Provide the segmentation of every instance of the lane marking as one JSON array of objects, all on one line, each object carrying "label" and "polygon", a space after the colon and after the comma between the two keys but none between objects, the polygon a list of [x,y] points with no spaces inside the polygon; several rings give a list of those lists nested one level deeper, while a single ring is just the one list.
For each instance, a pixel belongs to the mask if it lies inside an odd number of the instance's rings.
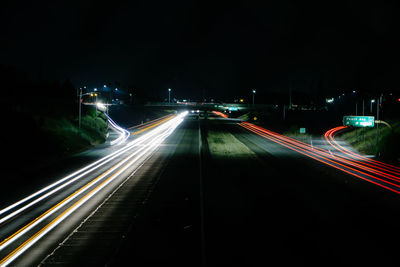
[{"label": "lane marking", "polygon": [[[183,112],[178,118],[175,124],[167,124],[168,126],[164,131],[157,136],[156,135],[155,139],[145,148],[138,151],[142,153],[131,160],[131,161],[108,178],[71,206],[59,215],[48,224],[15,249],[13,251],[0,261],[0,266],[5,266],[10,263],[35,243],[44,235],[55,227],[82,205],[99,191],[103,188],[127,169],[134,163],[139,159],[146,153],[150,151],[150,149],[155,148],[161,144],[180,124],[183,120],[183,117],[186,116],[187,112]],[[130,156],[121,164],[116,165],[121,165],[134,156]],[[71,195],[55,206],[57,206],[76,193]],[[81,189],[77,191],[81,191],[82,187]],[[135,153],[135,155],[139,153]]]},{"label": "lane marking", "polygon": [[[0,211],[0,215],[40,195],[54,187],[70,179],[71,180],[63,184],[28,204],[14,212],[0,219],[0,225],[25,210],[37,203],[46,198],[70,184],[75,181],[84,176],[104,165],[110,161],[143,142],[152,137],[152,135],[147,136],[142,136],[134,140],[128,144],[124,147],[114,152],[107,156],[100,159],[77,171],[44,188],[32,194],[1,210]],[[169,120],[171,120],[173,116],[171,114]],[[149,130],[154,127],[149,128],[144,131]]]},{"label": "lane marking", "polygon": [[[272,141],[280,144],[288,148],[328,165],[340,170],[369,182],[373,183],[384,188],[396,193],[400,193],[399,189],[400,186],[361,171],[353,168],[349,166],[341,164],[342,163],[336,162],[343,160],[336,157],[331,160],[327,158],[321,154],[317,154],[309,150],[298,147],[292,143],[286,140],[286,141],[281,139],[277,136],[271,135],[273,134],[260,133],[254,128],[249,125],[239,123],[239,125],[257,134]],[[373,180],[367,178],[360,175],[364,175],[373,179]],[[332,162],[332,163],[325,162],[327,161]],[[284,136],[280,137],[280,138],[284,138]],[[377,181],[372,181],[376,179]],[[342,168],[338,166],[344,167]],[[382,183],[376,182],[378,181]]]},{"label": "lane marking", "polygon": [[170,120],[172,118],[168,118],[163,120],[162,120],[159,122],[153,124],[147,127],[136,132],[134,132],[130,135],[137,135],[152,128],[157,126],[165,122],[166,121]]}]

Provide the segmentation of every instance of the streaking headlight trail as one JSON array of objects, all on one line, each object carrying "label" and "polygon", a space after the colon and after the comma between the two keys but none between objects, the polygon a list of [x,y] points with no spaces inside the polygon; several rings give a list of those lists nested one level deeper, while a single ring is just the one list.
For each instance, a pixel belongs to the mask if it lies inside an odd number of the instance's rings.
[{"label": "streaking headlight trail", "polygon": [[0,266],[6,266],[12,262],[44,236],[72,214],[100,191],[119,177],[130,168],[139,168],[141,162],[145,161],[166,138],[177,128],[188,112],[183,112],[174,117],[129,143],[119,150],[101,159],[47,187],[2,210],[3,214],[12,210],[16,207],[21,206],[19,209],[7,215],[1,219],[2,226],[17,215],[58,191],[68,185],[73,180],[89,174],[95,169],[118,156],[122,156],[122,159],[118,159],[118,163],[113,166],[103,173],[99,175],[83,186],[43,213],[35,219],[26,224],[18,230],[11,234],[0,243]]},{"label": "streaking headlight trail", "polygon": [[[17,207],[30,200],[41,195],[35,202],[32,202],[21,208],[10,215],[0,218],[0,224],[23,211],[34,204],[47,197],[55,193],[66,186],[74,182],[80,178],[92,172],[100,167],[133,148],[140,145],[144,142],[152,138],[158,133],[163,131],[170,124],[164,124],[150,131],[144,135],[130,142],[123,147],[116,151],[86,166],[71,174],[36,192],[30,195],[11,205],[0,210],[0,215],[2,215]],[[45,195],[42,194],[55,187],[57,187]],[[174,118],[178,120],[178,117]],[[168,123],[174,123],[171,121]],[[58,187],[55,186],[60,185]]]},{"label": "streaking headlight trail", "polygon": [[130,132],[125,129],[121,127],[110,118],[108,114],[104,113],[104,114],[107,118],[110,126],[114,129],[119,133],[119,137],[116,139],[110,142],[111,145],[120,144],[124,142],[129,138],[130,134]]}]

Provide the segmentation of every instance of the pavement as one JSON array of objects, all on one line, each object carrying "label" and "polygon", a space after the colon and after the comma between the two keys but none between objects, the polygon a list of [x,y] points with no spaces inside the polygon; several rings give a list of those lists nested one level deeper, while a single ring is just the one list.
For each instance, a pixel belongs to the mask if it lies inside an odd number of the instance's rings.
[{"label": "pavement", "polygon": [[19,264],[49,266],[97,266],[101,265],[114,266],[128,265],[145,266],[286,266],[358,266],[362,265],[397,266],[397,247],[396,242],[399,238],[400,208],[399,195],[315,160],[256,134],[239,126],[237,121],[217,118],[199,119],[197,115],[190,115],[139,167],[128,170],[125,179],[83,212],[65,229],[56,229],[53,235],[37,244],[43,249],[34,257],[35,249],[28,250],[25,263],[22,258]]},{"label": "pavement", "polygon": [[[398,195],[375,186],[260,137],[242,129],[233,121],[218,119],[200,120],[200,134],[196,129],[196,122],[186,122],[180,130],[186,131],[165,171],[162,175],[137,222],[128,235],[123,247],[116,257],[115,267],[129,260],[141,266],[287,266],[332,266],[365,265],[396,266],[397,262],[395,242],[399,236],[396,229],[400,219]],[[215,147],[210,147],[210,143],[225,143],[217,137],[220,133],[232,135],[236,140],[229,139],[229,146],[246,147],[241,155],[225,153],[223,148],[215,154]],[[200,154],[197,148],[199,138],[202,142]],[[207,136],[213,136],[218,140],[208,140]],[[198,156],[202,165],[198,172]]]}]

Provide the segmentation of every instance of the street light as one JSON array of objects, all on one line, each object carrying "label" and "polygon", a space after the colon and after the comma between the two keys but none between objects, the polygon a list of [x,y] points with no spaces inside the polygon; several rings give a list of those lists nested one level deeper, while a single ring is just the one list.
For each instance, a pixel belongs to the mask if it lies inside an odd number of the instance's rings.
[{"label": "street light", "polygon": [[107,107],[106,105],[100,102],[98,102],[97,104],[96,102],[96,107],[100,110],[104,112],[106,111]]},{"label": "street light", "polygon": [[[80,131],[81,127],[81,112],[82,96],[86,95],[95,96],[96,96],[96,101],[97,99],[97,93],[93,94],[94,93],[88,93],[82,94],[82,88],[80,88],[79,101],[79,127],[78,131]],[[96,107],[96,112],[97,110],[97,105]],[[86,86],[83,87],[86,88]],[[95,89],[97,90],[96,87]]]},{"label": "street light", "polygon": [[252,91],[253,95],[252,96],[252,102],[254,106],[255,101],[255,97],[256,91],[254,88]]},{"label": "street light", "polygon": [[375,104],[375,99],[372,99],[370,102],[370,111],[372,114],[372,106],[374,102]]},{"label": "street light", "polygon": [[170,100],[171,88],[168,88],[168,101],[170,104]]}]

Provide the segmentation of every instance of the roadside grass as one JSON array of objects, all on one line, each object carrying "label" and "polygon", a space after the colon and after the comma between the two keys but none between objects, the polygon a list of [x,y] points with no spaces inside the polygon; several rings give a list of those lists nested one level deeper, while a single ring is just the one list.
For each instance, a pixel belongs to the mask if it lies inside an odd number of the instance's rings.
[{"label": "roadside grass", "polygon": [[296,125],[290,125],[288,129],[282,133],[283,135],[296,139],[305,143],[310,143],[312,138],[313,138],[313,135],[307,132],[305,133],[300,133],[300,126]]},{"label": "roadside grass", "polygon": [[93,146],[105,142],[108,126],[106,117],[100,112],[90,110],[85,114],[82,117],[81,131],[79,131],[77,118],[75,119],[64,117],[45,117],[42,129],[46,135],[48,140],[48,145],[52,151],[53,151],[57,154],[67,155],[77,153],[85,150]]},{"label": "roadside grass", "polygon": [[253,123],[258,123],[256,122],[262,121],[266,118],[268,118],[272,115],[269,112],[265,111],[251,111],[238,116],[237,118],[241,120],[246,121]]},{"label": "roadside grass", "polygon": [[[376,127],[372,128],[354,128],[344,133],[337,136],[337,138],[345,141],[361,154],[370,155],[375,155],[380,158],[387,161],[396,161],[400,160],[400,121],[396,120],[386,120],[393,127],[393,133],[388,127],[383,124],[379,124],[379,134],[378,145],[376,138]],[[303,142],[311,144],[313,136],[320,136],[321,132],[319,128],[326,129],[332,128],[332,125],[325,125],[318,128],[312,127],[314,123],[304,124],[306,117],[301,120],[304,123],[295,122],[293,119],[282,122],[276,116],[262,116],[265,115],[258,112],[250,112],[242,115],[239,118],[243,120],[258,124],[265,125],[270,129]],[[299,129],[301,127],[305,127],[307,131],[305,134],[300,134]],[[257,117],[256,121],[252,118]]]},{"label": "roadside grass", "polygon": [[345,141],[358,151],[363,154],[372,155],[376,155],[381,158],[389,160],[394,160],[400,157],[400,121],[389,121],[387,122],[393,127],[393,132],[386,126],[382,124],[379,124],[379,134],[378,143],[376,138],[377,134],[377,130],[376,126],[372,128],[355,128],[338,136],[339,138]]},{"label": "roadside grass", "polygon": [[248,121],[250,117],[250,112],[248,112],[238,117],[238,119],[245,121]]}]

